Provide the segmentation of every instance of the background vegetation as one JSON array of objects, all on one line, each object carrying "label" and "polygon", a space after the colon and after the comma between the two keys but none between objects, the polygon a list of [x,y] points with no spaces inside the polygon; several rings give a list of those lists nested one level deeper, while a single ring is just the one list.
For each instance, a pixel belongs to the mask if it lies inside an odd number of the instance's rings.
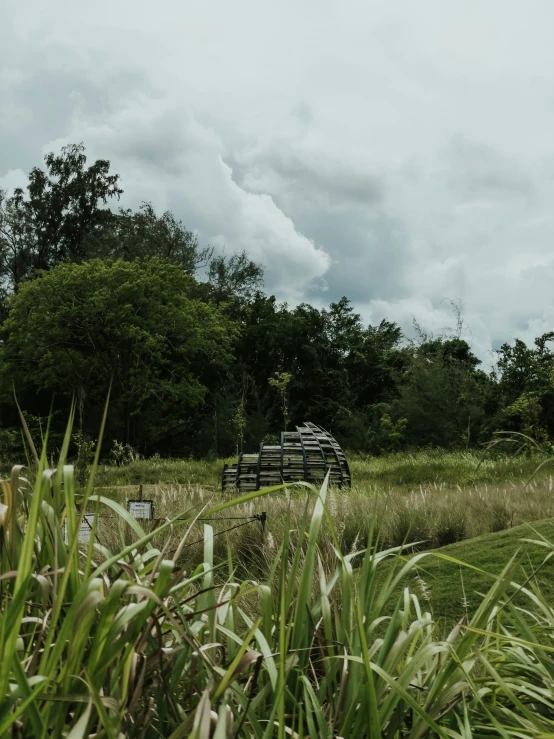
[{"label": "background vegetation", "polygon": [[272,438],[286,426],[310,420],[332,431],[345,448],[374,455],[424,448],[470,449],[489,439],[497,429],[524,432],[546,450],[554,430],[554,333],[543,334],[529,348],[519,339],[498,349],[493,371],[484,370],[465,339],[460,306],[453,303],[455,327],[436,338],[417,327],[416,340],[406,341],[398,325],[384,320],[379,326],[365,326],[346,297],[321,310],[304,303],[292,309],[263,292],[263,271],[244,254],[216,255],[170,213],[159,214],[146,202],[136,211],[113,208],[122,193],[118,176],[103,159],[88,165],[83,145],[72,145],[45,157],[45,168],[30,171],[28,189],[0,194],[0,318],[0,458],[11,459],[22,452],[13,388],[34,432],[55,405],[50,438],[54,448],[60,444],[71,399],[77,397],[78,417],[71,453],[83,459],[98,430],[103,402],[112,381],[112,413],[102,453],[105,458],[122,449],[145,456],[180,457],[228,456]]}]

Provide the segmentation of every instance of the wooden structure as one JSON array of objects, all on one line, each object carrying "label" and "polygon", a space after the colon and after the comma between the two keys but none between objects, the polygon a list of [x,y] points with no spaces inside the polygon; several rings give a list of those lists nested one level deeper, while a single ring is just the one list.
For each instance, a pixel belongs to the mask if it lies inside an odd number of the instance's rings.
[{"label": "wooden structure", "polygon": [[344,452],[330,433],[312,423],[306,422],[294,431],[281,433],[281,445],[269,445],[262,443],[257,453],[240,455],[236,464],[224,466],[222,477],[222,491],[235,490],[246,492],[284,483],[290,483],[301,480],[313,483],[320,483],[330,469],[330,484],[340,487],[350,487],[351,481],[350,471]]}]

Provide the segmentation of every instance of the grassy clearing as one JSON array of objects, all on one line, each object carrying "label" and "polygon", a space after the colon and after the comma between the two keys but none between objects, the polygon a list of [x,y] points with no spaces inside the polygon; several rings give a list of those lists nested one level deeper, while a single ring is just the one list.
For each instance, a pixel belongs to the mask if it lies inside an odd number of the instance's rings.
[{"label": "grassy clearing", "polygon": [[[547,458],[500,455],[492,458],[473,452],[448,452],[441,449],[404,454],[393,454],[380,457],[373,457],[362,455],[348,455],[355,486],[361,490],[370,490],[374,488],[381,490],[397,489],[408,490],[422,486],[440,485],[444,487],[469,486],[492,483],[527,481],[541,461]],[[140,460],[123,466],[99,466],[95,484],[102,486],[137,485],[141,484],[204,485],[216,488],[220,486],[222,466],[226,460],[171,460],[159,458]],[[541,474],[544,479],[554,472],[554,464],[545,466]]]},{"label": "grassy clearing", "polygon": [[96,474],[95,484],[99,486],[154,485],[202,485],[217,488],[221,482],[221,471],[225,460],[195,460],[165,459],[157,457],[144,460],[138,460],[122,466],[100,465]]},{"label": "grassy clearing", "polygon": [[[264,577],[241,579],[233,562],[234,547],[230,547],[225,565],[217,566],[214,527],[204,523],[198,559],[183,553],[196,529],[186,505],[157,532],[145,533],[113,499],[91,496],[92,484],[81,495],[75,492],[72,469],[61,458],[57,473],[47,469],[44,455],[34,480],[15,468],[10,481],[3,482],[0,520],[0,736],[35,737],[60,736],[201,738],[250,737],[386,737],[393,739],[548,736],[554,731],[554,700],[551,693],[554,611],[540,595],[535,597],[514,583],[521,566],[517,558],[505,563],[467,625],[444,636],[409,583],[414,571],[432,558],[423,552],[404,564],[397,550],[382,552],[373,546],[342,552],[333,521],[332,505],[349,497],[308,487],[308,507],[300,493],[275,490],[271,503],[281,507],[283,540],[263,543],[267,559]],[[206,516],[232,515],[269,504],[260,492],[210,505],[201,488],[169,492],[159,505],[207,503]],[[79,513],[88,506],[110,515],[110,530],[122,535],[109,546],[92,541],[87,545],[78,545]],[[510,599],[515,594],[538,608],[539,617],[517,610]],[[68,544],[63,543],[62,520],[68,527]],[[177,551],[171,551],[171,536],[176,536]],[[554,550],[543,549],[547,559]]]},{"label": "grassy clearing", "polygon": [[[549,467],[545,466],[530,484],[525,484],[538,464],[536,460],[518,460],[502,459],[482,465],[478,472],[488,479],[496,471],[500,480],[494,484],[487,482],[469,485],[451,485],[429,480],[430,475],[444,474],[448,477],[474,475],[479,460],[467,455],[431,455],[435,462],[425,453],[418,468],[415,459],[395,457],[373,460],[363,464],[358,457],[353,462],[355,484],[350,491],[329,491],[328,505],[338,540],[343,551],[355,550],[368,536],[372,523],[376,523],[385,547],[398,546],[407,541],[421,541],[421,548],[435,548],[489,533],[511,529],[521,524],[554,517],[554,499]],[[217,463],[153,461],[135,463],[128,468],[104,468],[99,475],[99,482],[167,478],[195,481],[188,484],[171,484],[143,485],[143,497],[154,499],[157,517],[168,519],[185,509],[199,511],[203,506],[215,504],[232,496],[218,492],[214,483],[221,468]],[[292,489],[285,490],[237,509],[237,515],[250,515],[266,511],[268,515],[265,540],[261,540],[258,527],[247,526],[216,539],[216,555],[226,558],[226,544],[231,543],[236,562],[241,564],[245,576],[263,573],[272,554],[272,548],[284,539],[286,526],[296,530],[305,512],[305,495]],[[138,483],[125,487],[96,489],[99,493],[123,503],[138,495]],[[369,471],[375,477],[405,481],[387,488],[362,478]],[[334,557],[331,539],[323,539],[320,544],[322,557],[327,561]],[[405,483],[408,478],[420,480],[417,486]],[[216,531],[224,530],[228,524],[214,524]],[[393,470],[399,470],[397,478],[392,478]]]},{"label": "grassy clearing", "polygon": [[[435,621],[447,630],[460,620],[468,622],[491,585],[491,577],[499,576],[505,565],[519,550],[523,554],[516,579],[520,582],[527,582],[529,588],[541,593],[546,602],[554,604],[554,574],[552,561],[544,562],[545,549],[554,548],[554,519],[531,524],[523,524],[509,530],[481,536],[437,549],[411,572],[407,580],[410,586],[431,613]],[[521,607],[524,603],[518,598],[515,602]],[[462,565],[451,560],[458,560]]]},{"label": "grassy clearing", "polygon": [[[409,489],[420,486],[439,485],[444,487],[471,486],[492,483],[527,481],[541,462],[547,460],[548,456],[518,456],[497,454],[493,457],[472,451],[462,452],[453,452],[437,449],[410,453],[402,453],[386,455],[381,457],[371,457],[360,455],[349,456],[353,479],[359,486],[374,485],[382,489]],[[551,475],[554,469],[554,465],[546,465],[542,472],[542,477]]]},{"label": "grassy clearing", "polygon": [[[317,550],[324,566],[331,569],[336,561],[335,539],[344,554],[355,552],[363,546],[373,525],[380,532],[380,549],[400,546],[409,541],[419,541],[418,549],[447,554],[496,576],[522,543],[522,538],[537,538],[529,522],[535,522],[540,533],[554,542],[554,526],[544,518],[554,518],[554,503],[549,479],[535,481],[527,488],[514,484],[473,488],[447,489],[438,485],[412,493],[393,491],[387,494],[363,493],[356,488],[348,493],[329,491],[327,495],[327,509],[333,524],[333,538],[327,523],[323,522]],[[236,506],[232,516],[249,516],[266,511],[268,516],[264,535],[258,521],[234,528],[237,522],[223,519],[211,522],[214,530],[214,562],[225,569],[229,550],[232,552],[236,575],[241,579],[266,579],[282,540],[288,536],[295,547],[301,545],[300,534],[306,514],[314,505],[303,490],[285,489],[269,496]],[[478,606],[480,597],[490,586],[490,577],[431,556],[409,581],[411,588],[430,611],[444,633],[461,619],[468,619]],[[169,520],[183,510],[199,514],[203,508],[231,498],[196,486],[166,487],[144,487],[144,498],[153,497],[156,502],[156,515]],[[180,564],[191,571],[202,556],[203,522],[192,525],[190,540],[181,555]],[[112,550],[123,541],[130,541],[131,532],[128,527],[116,527],[111,519],[101,519],[99,540]],[[522,582],[538,567],[544,555],[541,548],[525,546],[524,568],[518,573]],[[549,565],[538,572],[536,579],[547,599],[554,603],[554,579]],[[154,543],[160,548],[167,544],[171,553],[178,547],[180,532],[170,530],[155,536]],[[124,506],[127,499],[136,495],[136,487],[103,491]]]},{"label": "grassy clearing", "polygon": [[[516,551],[527,524],[536,522],[540,532],[548,536],[552,527],[545,519],[554,518],[554,502],[551,465],[545,465],[530,484],[526,485],[541,459],[502,457],[482,460],[482,456],[466,453],[423,452],[415,455],[392,455],[381,458],[354,457],[351,462],[355,483],[351,491],[328,491],[327,504],[337,540],[343,552],[355,552],[366,540],[373,524],[379,532],[382,548],[399,546],[409,541],[419,541],[418,550],[439,549],[456,557],[493,574],[500,572],[508,556]],[[291,488],[236,508],[234,515],[247,516],[267,511],[268,517],[264,537],[258,522],[225,532],[235,522],[215,521],[214,557],[216,562],[226,562],[228,549],[232,550],[237,574],[242,578],[267,576],[278,547],[287,534],[296,544],[306,510],[306,494]],[[139,480],[185,480],[188,484],[143,485],[144,498],[154,498],[157,516],[168,520],[183,509],[199,512],[201,508],[231,498],[216,489],[222,463],[154,460],[134,463],[127,468],[103,468],[98,480],[134,481],[131,486],[102,490],[103,494],[125,504],[127,499],[136,497]],[[409,581],[444,629],[473,612],[489,584],[485,575],[460,568],[439,559],[428,559],[423,570]],[[193,527],[191,541],[200,540],[197,545],[189,545],[182,554],[182,563],[191,566],[202,554],[202,523]],[[326,566],[332,567],[336,554],[324,522],[318,551]],[[105,520],[99,538],[113,548],[122,540],[119,532]],[[537,579],[546,596],[554,598],[554,588],[550,584],[550,567],[537,574]],[[536,548],[527,549],[528,567],[537,568],[542,551]],[[171,551],[177,547],[178,534],[168,533]],[[165,542],[159,537],[155,541],[160,547]],[[527,578],[527,569],[521,572],[522,579]],[[124,541],[131,532],[123,530]]]}]

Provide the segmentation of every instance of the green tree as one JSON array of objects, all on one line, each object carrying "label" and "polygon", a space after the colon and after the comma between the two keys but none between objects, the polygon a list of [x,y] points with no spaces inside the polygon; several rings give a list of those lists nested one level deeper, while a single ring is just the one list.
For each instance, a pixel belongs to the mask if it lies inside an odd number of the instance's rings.
[{"label": "green tree", "polygon": [[288,388],[293,376],[287,372],[275,372],[273,377],[268,378],[269,385],[279,394],[281,404],[281,408],[283,416],[284,431],[286,432],[287,430],[289,419],[288,394]]},{"label": "green tree", "polygon": [[238,300],[242,302],[251,300],[263,285],[263,268],[248,258],[247,253],[243,251],[230,256],[218,255],[210,259],[208,273],[208,283],[211,296],[218,302]]},{"label": "green tree", "polygon": [[162,259],[167,259],[177,264],[188,274],[194,274],[198,268],[207,265],[212,253],[210,247],[200,248],[196,234],[186,229],[182,222],[168,211],[159,216],[151,203],[144,202],[136,212],[129,209],[122,209],[105,223],[102,229],[98,229],[89,234],[85,243],[85,252],[91,257],[122,259],[129,261],[138,258],[158,257]]},{"label": "green tree", "polygon": [[328,307],[322,311],[304,303],[291,310],[284,304],[279,305],[275,298],[256,293],[238,312],[242,332],[235,348],[236,361],[231,373],[238,378],[245,371],[252,379],[246,406],[248,421],[245,439],[245,446],[253,444],[265,435],[282,430],[283,416],[280,394],[273,391],[266,379],[276,373],[288,373],[293,376],[287,387],[287,421],[293,423],[311,420],[331,430],[348,448],[369,450],[375,446],[370,441],[375,435],[366,433],[368,425],[375,423],[377,429],[384,410],[375,406],[397,397],[397,378],[406,360],[399,346],[402,338],[401,331],[395,324],[385,321],[378,326],[365,328],[346,297]]},{"label": "green tree", "polygon": [[395,418],[406,418],[405,437],[410,446],[430,445],[449,447],[468,446],[481,438],[485,421],[485,406],[491,380],[486,374],[476,368],[481,362],[471,352],[469,345],[463,339],[433,339],[425,342],[415,349],[403,378],[399,399],[392,404]]},{"label": "green tree", "polygon": [[499,391],[502,409],[496,419],[496,425],[506,430],[519,430],[541,441],[554,437],[554,353],[549,346],[554,340],[554,332],[548,332],[536,338],[533,347],[528,347],[521,339],[515,339],[513,346],[505,343],[498,352]]},{"label": "green tree", "polygon": [[143,449],[154,450],[160,439],[186,428],[192,410],[203,402],[206,392],[203,380],[205,367],[226,367],[230,359],[229,349],[233,336],[232,324],[215,308],[191,297],[194,280],[174,264],[154,258],[129,262],[93,260],[80,264],[63,264],[22,285],[18,294],[12,298],[10,314],[4,326],[8,338],[3,350],[5,378],[16,383],[16,387],[83,398],[85,410],[97,426],[99,410],[113,381],[110,420],[112,437]]},{"label": "green tree", "polygon": [[109,173],[110,161],[98,160],[89,167],[85,166],[87,160],[83,144],[73,144],[63,148],[60,155],[50,153],[45,156],[46,171],[34,167],[29,175],[29,182],[26,191],[18,187],[10,197],[0,190],[0,281],[8,292],[16,288],[21,281],[32,276],[39,270],[45,270],[64,261],[79,261],[87,257],[86,242],[93,232],[106,226],[113,216],[110,210],[104,207],[110,199],[120,198],[119,175]]}]

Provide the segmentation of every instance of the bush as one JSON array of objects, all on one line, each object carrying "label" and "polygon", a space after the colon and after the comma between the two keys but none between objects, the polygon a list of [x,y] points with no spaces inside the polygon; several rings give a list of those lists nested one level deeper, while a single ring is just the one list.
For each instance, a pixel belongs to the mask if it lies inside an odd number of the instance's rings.
[{"label": "bush", "polygon": [[393,547],[400,546],[410,542],[420,541],[423,542],[430,540],[430,523],[426,515],[424,510],[418,509],[411,508],[395,511],[386,522],[384,537],[387,545]]},{"label": "bush", "polygon": [[138,461],[142,458],[139,452],[130,445],[114,440],[110,454],[110,461],[116,466],[123,466],[131,464]]}]

